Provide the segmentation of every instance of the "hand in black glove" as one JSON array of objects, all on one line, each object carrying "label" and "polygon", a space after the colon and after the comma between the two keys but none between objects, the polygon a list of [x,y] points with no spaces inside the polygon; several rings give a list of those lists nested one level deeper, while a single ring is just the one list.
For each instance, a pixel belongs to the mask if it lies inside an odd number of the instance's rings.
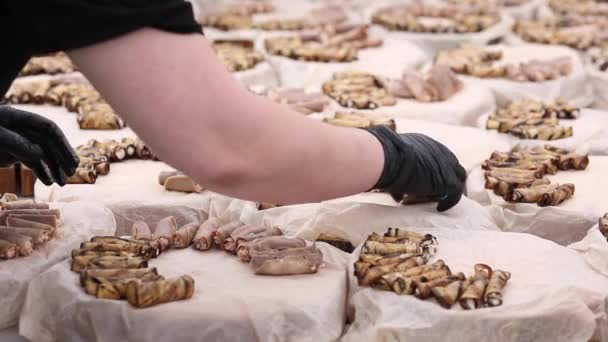
[{"label": "hand in black glove", "polygon": [[8,166],[17,162],[22,163],[33,170],[38,178],[45,184],[50,185],[55,182],[63,186],[69,176],[73,175],[79,163],[78,158],[60,129],[55,123],[39,115],[5,106],[0,106],[0,166]]},{"label": "hand in black glove", "polygon": [[454,154],[444,145],[425,135],[416,133],[398,134],[383,126],[376,126],[368,130],[382,143],[385,155],[384,169],[378,182],[374,188],[391,194],[396,201],[401,201],[405,194],[418,197],[427,197],[438,201],[437,210],[442,211],[450,209],[458,203],[462,195],[466,179],[466,172]]}]

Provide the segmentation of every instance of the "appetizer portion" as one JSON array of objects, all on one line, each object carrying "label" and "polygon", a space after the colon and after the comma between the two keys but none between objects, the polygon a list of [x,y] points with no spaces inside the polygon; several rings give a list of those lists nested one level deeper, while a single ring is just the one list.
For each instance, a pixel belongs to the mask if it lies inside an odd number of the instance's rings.
[{"label": "appetizer portion", "polygon": [[534,43],[556,45],[564,45],[579,50],[584,51],[592,47],[602,46],[607,42],[608,38],[604,33],[608,25],[608,21],[600,16],[585,17],[577,15],[570,15],[552,19],[536,20],[526,20],[518,21],[513,29],[514,33],[522,39],[528,42]]},{"label": "appetizer portion", "polygon": [[25,257],[31,255],[35,249],[43,245],[52,239],[60,237],[61,233],[61,218],[60,211],[56,209],[50,209],[48,203],[41,203],[28,199],[19,199],[16,195],[9,193],[5,193],[0,199],[0,260],[12,259],[18,257]]},{"label": "appetizer portion", "polygon": [[523,139],[554,140],[573,136],[573,128],[570,126],[566,127],[561,125],[559,119],[575,119],[579,116],[580,112],[579,108],[565,101],[559,99],[552,103],[544,103],[529,99],[513,101],[507,107],[499,109],[488,117],[486,128],[490,130],[496,130],[501,133],[507,133]]},{"label": "appetizer portion", "polygon": [[529,149],[523,149],[517,148],[510,152],[503,152],[495,151],[489,159],[485,161],[482,167],[485,171],[485,188],[491,190],[497,195],[502,197],[505,201],[513,203],[536,203],[542,207],[559,205],[574,195],[575,185],[570,183],[562,184],[553,183],[543,176],[547,174],[554,174],[561,170],[585,170],[589,163],[588,156],[575,153],[549,145]]},{"label": "appetizer portion", "polygon": [[40,82],[26,82],[13,84],[7,93],[1,101],[9,104],[45,104],[65,107],[68,111],[77,113],[77,121],[81,129],[112,130],[126,128],[126,124],[94,88],[90,85],[78,83],[68,83],[52,81],[42,81]]},{"label": "appetizer portion", "polygon": [[110,163],[119,162],[131,159],[146,160],[158,160],[144,142],[137,138],[124,138],[119,141],[115,140],[100,141],[93,139],[89,140],[86,144],[76,147],[76,152],[80,160],[79,165],[74,175],[67,180],[66,184],[95,184],[98,176],[110,174]]},{"label": "appetizer portion", "polygon": [[485,307],[493,307],[502,305],[502,293],[511,275],[507,272],[493,269],[483,264],[476,264],[474,276],[467,277],[461,272],[453,273],[444,261],[440,259],[430,263],[429,259],[437,252],[437,239],[429,234],[424,235],[399,229],[389,228],[386,234],[372,233],[367,239],[363,246],[359,259],[354,265],[354,270],[359,286],[368,286],[380,290],[391,291],[399,295],[413,295],[422,300],[431,298],[435,298],[440,305],[448,309],[458,302],[465,311]]},{"label": "appetizer portion", "polygon": [[414,1],[407,4],[391,6],[379,10],[372,16],[372,22],[394,31],[404,31],[416,33],[456,33],[460,34],[481,32],[498,23],[500,19],[500,15],[493,6],[479,5],[432,4],[422,1]]},{"label": "appetizer portion", "polygon": [[219,58],[230,72],[237,72],[252,69],[259,63],[263,62],[265,59],[263,55],[254,49],[254,42],[250,40],[215,40],[213,43],[213,47],[216,53]]},{"label": "appetizer portion", "polygon": [[385,106],[394,106],[397,102],[397,98],[406,99],[422,102],[437,102],[447,100],[456,94],[463,88],[463,84],[447,66],[437,65],[423,73],[408,70],[404,71],[400,79],[385,78],[362,72],[339,72],[334,74],[333,79],[324,83],[322,87],[323,93],[336,101],[343,107],[361,109],[374,109]]},{"label": "appetizer portion", "polygon": [[560,57],[544,60],[533,58],[528,61],[515,64],[502,62],[503,54],[500,50],[494,50],[485,47],[473,45],[464,45],[458,48],[441,51],[437,57],[435,63],[448,66],[453,71],[460,74],[483,78],[505,78],[513,81],[528,82],[540,82],[553,80],[571,74],[573,67],[571,57]]},{"label": "appetizer portion", "polygon": [[176,246],[189,245],[193,236],[191,228],[198,225],[188,225],[176,230],[171,229],[171,222],[176,222],[172,216],[158,223],[155,233],[150,233],[148,226],[143,222],[135,222],[133,229],[135,234],[133,239],[114,237],[94,237],[88,242],[83,242],[79,249],[72,250],[71,270],[80,274],[80,283],[86,293],[100,299],[127,300],[133,307],[142,308],[169,302],[188,299],[192,297],[194,290],[194,281],[190,276],[186,275],[173,279],[166,279],[158,273],[157,268],[148,268],[148,261],[159,256],[164,249],[169,247],[167,235],[171,234],[171,244]]},{"label": "appetizer portion", "polygon": [[179,171],[164,171],[159,174],[158,179],[160,185],[164,187],[167,191],[171,191],[189,193],[199,193],[203,191],[203,187],[194,182],[192,178],[184,174]]},{"label": "appetizer portion", "polygon": [[336,112],[334,118],[325,118],[323,121],[330,124],[343,127],[356,128],[369,128],[375,126],[386,126],[392,130],[396,130],[396,125],[395,120],[386,116],[377,116],[374,118],[369,118],[365,113],[359,112]]},{"label": "appetizer portion", "polygon": [[608,15],[608,4],[602,1],[590,0],[549,0],[548,4],[551,9],[559,15],[570,15],[593,16],[604,16]]},{"label": "appetizer portion", "polygon": [[225,31],[234,30],[248,30],[252,29],[268,31],[296,31],[316,28],[343,23],[348,20],[348,15],[341,6],[331,5],[312,9],[302,17],[292,18],[259,19],[255,20],[253,15],[271,13],[275,10],[271,3],[261,2],[246,1],[216,11],[202,17],[201,21],[204,26],[210,27]]},{"label": "appetizer portion", "polygon": [[347,108],[366,109],[374,109],[385,106],[392,106],[396,104],[396,100],[385,86],[385,82],[380,78],[371,74],[364,72],[339,72],[334,74],[333,79],[324,83],[322,87],[323,93],[336,101],[342,106]]},{"label": "appetizer portion", "polygon": [[200,22],[205,26],[215,28],[224,31],[246,29],[251,29],[253,25],[252,17],[256,14],[269,13],[274,11],[274,7],[270,2],[252,1],[242,1],[237,4],[216,10],[200,18]]},{"label": "appetizer portion", "polygon": [[381,39],[369,37],[367,25],[349,24],[338,24],[303,32],[295,35],[267,38],[264,42],[266,51],[270,54],[301,61],[316,62],[351,62],[358,59],[358,52],[363,49],[378,47],[384,43]]},{"label": "appetizer portion", "polygon": [[328,106],[329,102],[320,92],[308,92],[300,88],[278,88],[266,90],[258,94],[265,96],[275,102],[289,106],[292,109],[300,113],[307,115],[324,111],[327,106]]},{"label": "appetizer portion", "polygon": [[32,57],[22,69],[19,73],[19,76],[28,76],[45,74],[46,75],[53,75],[70,73],[76,71],[76,67],[68,56],[63,52],[58,52],[56,53],[43,56]]},{"label": "appetizer portion", "polygon": [[308,245],[305,239],[283,237],[283,231],[277,227],[269,227],[254,225],[247,225],[237,221],[226,223],[214,218],[206,221],[201,225],[193,239],[195,249],[202,251],[210,250],[213,246],[230,254],[238,256],[242,262],[249,263],[256,274],[281,276],[316,273],[323,262],[323,254],[314,244]]}]

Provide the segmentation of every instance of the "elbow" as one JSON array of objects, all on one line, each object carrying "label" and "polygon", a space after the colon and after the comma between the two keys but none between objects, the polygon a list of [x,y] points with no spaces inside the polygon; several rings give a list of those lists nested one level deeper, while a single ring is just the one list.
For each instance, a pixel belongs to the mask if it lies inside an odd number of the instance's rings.
[{"label": "elbow", "polygon": [[249,169],[238,164],[241,163],[230,162],[230,158],[224,158],[220,162],[207,162],[203,165],[199,165],[191,174],[202,186],[216,192],[223,193],[229,195],[236,189],[240,188],[244,185],[253,181],[253,176]]}]

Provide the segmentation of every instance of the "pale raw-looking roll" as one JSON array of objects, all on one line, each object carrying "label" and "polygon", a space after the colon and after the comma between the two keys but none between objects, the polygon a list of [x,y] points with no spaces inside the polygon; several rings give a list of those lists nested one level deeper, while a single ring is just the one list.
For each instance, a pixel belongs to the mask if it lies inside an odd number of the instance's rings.
[{"label": "pale raw-looking roll", "polygon": [[157,223],[155,230],[153,234],[153,239],[159,241],[161,251],[164,251],[169,248],[173,245],[173,235],[177,229],[177,224],[176,219],[172,216],[163,219]]},{"label": "pale raw-looking roll", "polygon": [[264,275],[292,275],[316,273],[323,260],[323,253],[313,245],[302,248],[292,248],[279,251],[274,250],[262,251],[252,251],[251,264],[255,274]]},{"label": "pale raw-looking roll", "polygon": [[143,221],[136,221],[133,223],[132,230],[132,235],[135,239],[140,240],[152,240],[153,236],[153,235],[147,223]]},{"label": "pale raw-looking roll", "polygon": [[250,262],[252,250],[260,251],[277,250],[281,250],[291,248],[302,248],[306,246],[306,241],[301,238],[289,238],[282,236],[269,236],[271,237],[262,238],[251,241],[244,244],[243,245],[238,254],[242,262]]},{"label": "pale raw-looking roll", "polygon": [[10,214],[6,221],[7,226],[17,227],[32,228],[44,230],[51,232],[51,236],[54,229],[54,227],[49,225],[33,221],[26,220],[19,218],[11,217]]},{"label": "pale raw-looking roll", "polygon": [[242,223],[238,221],[233,221],[218,228],[215,233],[214,237],[214,241],[216,245],[218,248],[222,248],[225,240],[238,228],[244,225]]},{"label": "pale raw-looking roll", "polygon": [[202,223],[193,239],[193,245],[195,249],[203,251],[212,248],[215,233],[222,223],[218,218],[212,218]]},{"label": "pale raw-looking roll", "polygon": [[54,215],[59,221],[61,218],[60,211],[57,209],[46,209],[48,210],[40,209],[24,209],[22,210],[4,210],[0,211],[0,224],[5,225],[7,217],[10,215],[18,214],[19,215]]},{"label": "pale raw-looking roll", "polygon": [[200,185],[196,184],[192,178],[188,176],[184,175],[175,175],[167,178],[164,184],[165,189],[169,191],[183,192],[188,193],[199,193],[204,189]]},{"label": "pale raw-looking roll", "polygon": [[237,248],[237,241],[240,237],[249,235],[250,234],[256,234],[265,231],[266,229],[265,227],[259,226],[244,225],[236,229],[232,232],[231,236],[225,239],[223,246],[224,250],[230,253],[235,253]]},{"label": "pale raw-looking roll", "polygon": [[32,238],[29,236],[24,235],[12,232],[4,231],[0,231],[0,239],[13,243],[17,246],[19,256],[26,256],[30,255],[33,251],[33,247]]},{"label": "pale raw-looking roll", "polygon": [[48,225],[54,227],[52,228],[57,228],[58,226],[58,221],[56,216],[52,215],[46,215],[24,214],[9,214],[7,218],[16,218],[29,221],[37,222],[39,223]]},{"label": "pale raw-looking roll", "polygon": [[49,205],[46,203],[37,203],[31,200],[20,200],[16,201],[10,202],[3,204],[3,208],[7,210],[12,210],[31,209],[44,210],[49,209]]},{"label": "pale raw-looking roll", "polygon": [[36,245],[44,243],[48,241],[50,237],[49,236],[50,232],[46,230],[33,228],[15,227],[0,226],[0,231],[4,231],[9,232],[20,234],[28,236],[32,238],[32,242]]},{"label": "pale raw-looking roll", "polygon": [[128,283],[126,291],[128,302],[133,306],[139,308],[149,307],[155,305],[174,301],[183,300],[191,298],[194,292],[194,279],[187,275],[171,279],[148,282],[144,282],[132,281]]},{"label": "pale raw-looking roll", "polygon": [[246,262],[250,262],[250,249],[254,241],[261,239],[274,236],[279,236],[283,235],[282,230],[276,227],[272,228],[268,228],[263,231],[259,233],[248,236],[238,238],[236,242],[237,250],[236,248],[236,253],[239,257],[241,261]]},{"label": "pale raw-looking roll", "polygon": [[166,182],[166,180],[170,177],[178,175],[184,175],[179,171],[164,171],[160,172],[158,177],[158,181],[161,186],[164,186]]},{"label": "pale raw-looking roll", "polygon": [[13,202],[18,200],[18,196],[16,194],[10,193],[4,193],[0,199],[0,203],[4,203]]},{"label": "pale raw-looking roll", "polygon": [[6,240],[4,240],[0,239],[0,259],[11,259],[16,257],[17,255],[17,245]]},{"label": "pale raw-looking roll", "polygon": [[185,248],[189,246],[192,242],[194,238],[200,227],[200,225],[196,223],[192,222],[185,225],[181,227],[174,233],[173,238],[173,244],[174,248]]}]

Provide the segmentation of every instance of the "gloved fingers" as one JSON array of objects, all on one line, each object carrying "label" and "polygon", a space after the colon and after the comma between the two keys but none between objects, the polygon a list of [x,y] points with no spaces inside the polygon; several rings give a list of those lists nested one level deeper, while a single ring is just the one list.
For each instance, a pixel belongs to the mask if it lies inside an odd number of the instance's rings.
[{"label": "gloved fingers", "polygon": [[57,164],[57,168],[63,168],[62,172],[68,175],[72,175],[78,166],[79,160],[75,152],[58,126],[51,121],[47,121],[40,124],[44,128],[44,136],[30,128],[23,131],[24,135],[36,143],[40,145],[53,163]]},{"label": "gloved fingers", "polygon": [[48,186],[52,185],[55,181],[49,168],[46,164],[41,158],[37,160],[23,161],[21,162],[28,167],[33,170],[39,180]]},{"label": "gloved fingers", "polygon": [[443,212],[448,210],[458,204],[462,196],[463,192],[463,185],[453,185],[448,187],[448,190],[445,196],[438,200],[437,210],[440,212]]},{"label": "gloved fingers", "polygon": [[391,192],[390,194],[394,201],[400,203],[403,199],[405,195],[405,193],[399,193]]}]

